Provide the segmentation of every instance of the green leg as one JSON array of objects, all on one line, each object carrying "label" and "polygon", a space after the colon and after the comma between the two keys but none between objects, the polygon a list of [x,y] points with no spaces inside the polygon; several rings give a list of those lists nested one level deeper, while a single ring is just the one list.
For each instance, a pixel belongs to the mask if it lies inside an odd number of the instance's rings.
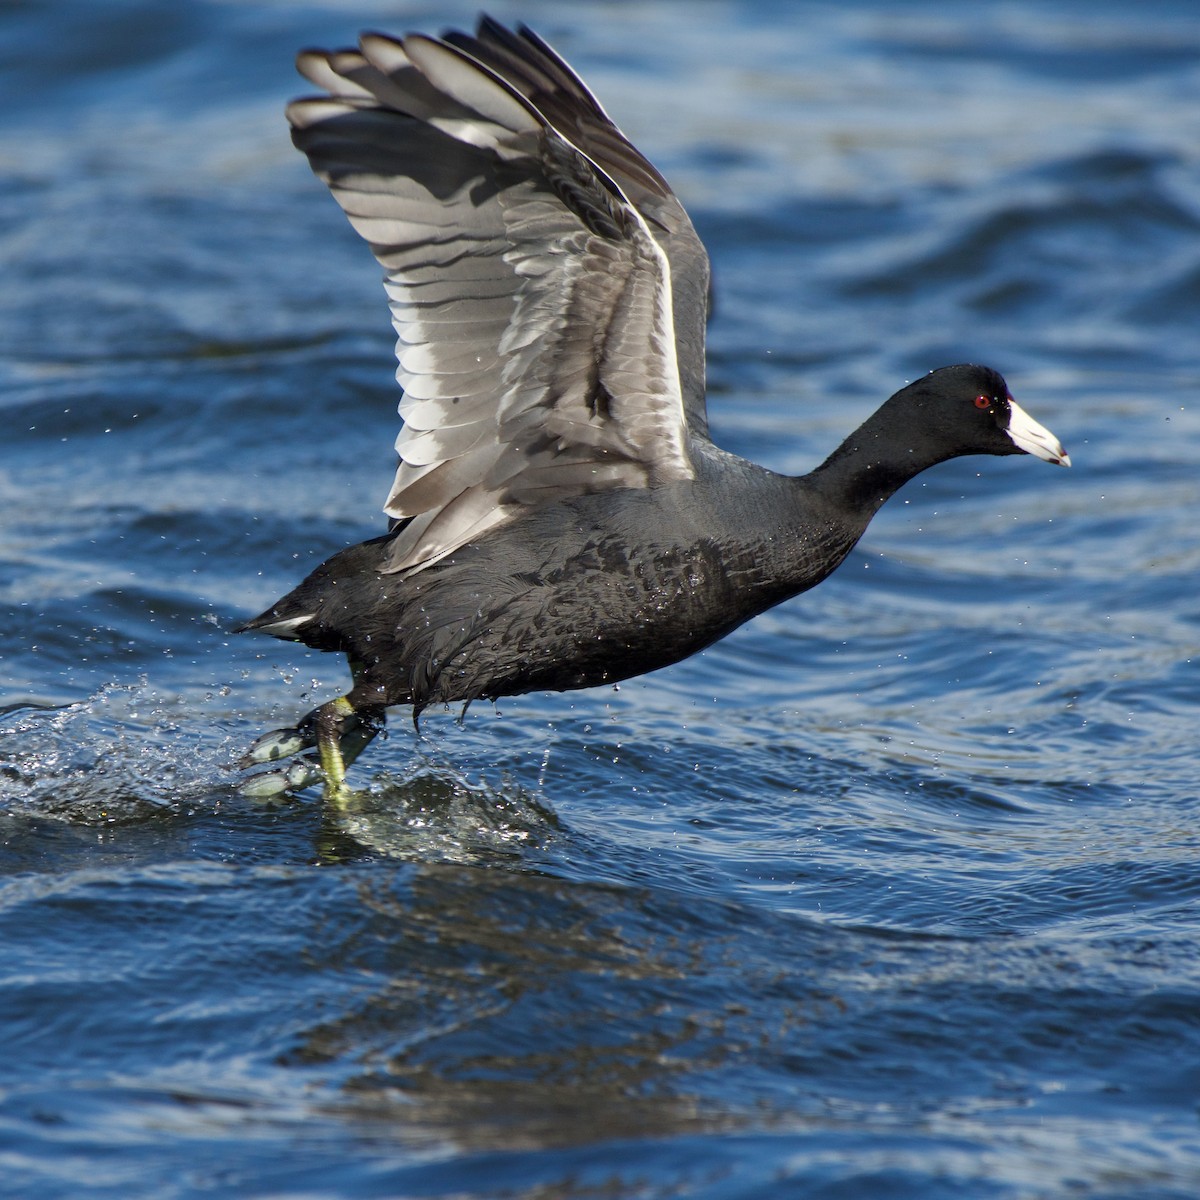
[{"label": "green leg", "polygon": [[349,793],[346,783],[346,771],[378,733],[384,723],[384,709],[357,711],[347,696],[342,696],[323,705],[315,711],[314,718],[318,755],[325,780],[324,791],[326,801],[342,802]]},{"label": "green leg", "polygon": [[345,794],[346,788],[345,784],[346,764],[341,744],[342,729],[346,719],[354,717],[354,709],[344,695],[323,705],[317,710],[316,719],[317,749],[325,780],[325,799],[336,800]]}]

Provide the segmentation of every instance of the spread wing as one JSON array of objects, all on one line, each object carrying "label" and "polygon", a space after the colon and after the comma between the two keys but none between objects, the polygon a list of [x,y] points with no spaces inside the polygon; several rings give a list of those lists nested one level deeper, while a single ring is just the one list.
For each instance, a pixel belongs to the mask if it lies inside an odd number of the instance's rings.
[{"label": "spread wing", "polygon": [[705,394],[705,335],[710,306],[710,266],[707,253],[684,209],[661,174],[624,136],[586,85],[557,53],[528,28],[520,25],[515,33],[484,15],[474,37],[461,33],[447,33],[443,38],[488,65],[535,106],[549,122],[613,179],[642,216],[669,260],[676,343],[687,422],[692,434],[707,434]]},{"label": "spread wing", "polygon": [[[404,425],[395,445],[401,460],[385,511],[401,525],[391,545],[388,570],[410,573],[421,569],[531,506],[612,487],[645,487],[692,477],[686,427],[698,385],[703,426],[703,302],[687,322],[700,325],[700,367],[693,362],[695,333],[680,342],[675,305],[707,278],[707,262],[685,214],[655,170],[627,143],[571,71],[527,30],[515,35],[484,19],[475,38],[365,35],[357,51],[301,54],[299,70],[329,94],[295,102],[288,110],[295,140],[383,266],[397,342]],[[688,351],[689,365],[681,369],[680,344]]]}]

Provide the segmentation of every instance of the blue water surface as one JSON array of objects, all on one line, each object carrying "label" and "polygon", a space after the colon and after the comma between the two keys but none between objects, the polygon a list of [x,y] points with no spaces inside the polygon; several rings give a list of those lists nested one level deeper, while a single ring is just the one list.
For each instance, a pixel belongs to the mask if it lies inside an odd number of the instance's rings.
[{"label": "blue water surface", "polygon": [[902,382],[949,361],[990,362],[1072,452],[1071,472],[1023,458],[947,463],[904,488],[835,577],[688,662],[617,687],[425,715],[418,737],[402,712],[353,772],[362,791],[348,812],[327,812],[314,792],[271,806],[240,797],[234,761],[255,737],[345,689],[341,660],[232,630],[338,548],[381,532],[397,423],[390,326],[376,266],[289,141],[281,106],[306,86],[291,71],[299,47],[346,44],[363,28],[434,30],[475,18],[464,4],[44,0],[0,9],[0,1195],[25,1197],[884,1198],[1193,1198],[1200,1194],[1200,803],[1197,772],[1200,387],[1200,28],[1192,0],[992,0],[500,3],[495,16],[532,23],[572,61],[686,202],[716,264],[709,409],[718,442],[780,470],[805,472]]}]

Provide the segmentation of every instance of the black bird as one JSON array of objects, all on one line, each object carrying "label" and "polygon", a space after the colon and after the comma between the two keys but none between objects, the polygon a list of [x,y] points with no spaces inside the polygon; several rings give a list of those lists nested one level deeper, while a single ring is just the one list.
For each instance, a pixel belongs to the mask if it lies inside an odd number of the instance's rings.
[{"label": "black bird", "polygon": [[709,282],[708,258],[682,206],[658,171],[630,144],[571,68],[527,27],[510,31],[485,16],[474,34],[363,36],[357,50],[301,53],[297,67],[326,94],[288,107],[293,137],[382,265],[398,342],[401,429],[387,535],[341,551],[245,627],[348,656],[354,686],[292,727],[260,737],[241,765],[268,762],[317,746],[318,756],[246,780],[243,790],[261,796],[323,782],[331,798],[345,789],[345,769],[379,730],[389,705],[411,704],[415,718],[430,704],[592,686],[651,671],[695,653],[767,608],[818,584],[845,558],[883,502],[920,471],[959,455],[1022,453],[1069,466],[1060,441],[1016,405],[1001,374],[974,364],[941,368],[895,393],[818,468],[799,479],[781,476],[717,448],[706,433],[704,348]]}]

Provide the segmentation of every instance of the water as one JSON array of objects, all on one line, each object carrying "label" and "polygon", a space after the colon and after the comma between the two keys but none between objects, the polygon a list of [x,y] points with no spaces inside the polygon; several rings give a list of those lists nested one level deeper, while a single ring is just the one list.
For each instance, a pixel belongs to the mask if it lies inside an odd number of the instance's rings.
[{"label": "water", "polygon": [[402,713],[357,767],[356,811],[333,817],[312,794],[271,807],[239,798],[231,763],[252,739],[345,687],[340,661],[227,630],[286,590],[322,556],[379,531],[395,431],[390,332],[376,269],[288,141],[281,115],[299,46],[342,43],[364,27],[433,29],[474,15],[454,5],[141,3],[12,5],[0,11],[0,408],[0,656],[0,1193],[22,1197],[1065,1197],[1191,1198],[1200,1193],[1200,891],[1196,746],[1200,269],[1200,32],[1190,0],[1175,3],[527,4],[495,15],[530,21],[575,63],[687,201],[717,265],[710,415],[719,442],[779,469],[805,471],[899,383],[945,361],[992,362],[1073,453],[1070,473],[1025,459],[947,464],[904,489],[834,578],[685,664],[612,690],[532,696],[424,719],[419,740]]}]

